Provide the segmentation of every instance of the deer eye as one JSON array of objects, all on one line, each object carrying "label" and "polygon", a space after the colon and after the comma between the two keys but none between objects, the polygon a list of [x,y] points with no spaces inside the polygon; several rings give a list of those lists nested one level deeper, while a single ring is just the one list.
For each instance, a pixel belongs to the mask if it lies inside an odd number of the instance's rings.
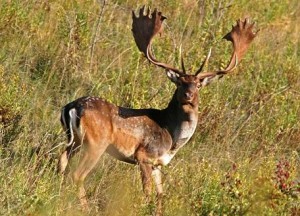
[{"label": "deer eye", "polygon": [[200,89],[201,85],[201,83],[197,83],[196,87],[198,88],[196,89]]}]

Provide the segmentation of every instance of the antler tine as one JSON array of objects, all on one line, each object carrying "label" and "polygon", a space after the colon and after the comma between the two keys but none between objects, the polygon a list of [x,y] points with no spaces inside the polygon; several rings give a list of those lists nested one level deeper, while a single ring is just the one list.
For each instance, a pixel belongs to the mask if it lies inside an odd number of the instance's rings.
[{"label": "antler tine", "polygon": [[186,71],[183,58],[181,55],[181,62],[183,73],[186,74]]},{"label": "antler tine", "polygon": [[225,39],[232,42],[233,46],[233,52],[229,63],[227,67],[223,70],[217,71],[218,74],[225,74],[235,69],[238,64],[246,52],[253,39],[255,38],[256,34],[258,31],[254,33],[253,28],[255,23],[250,23],[248,18],[247,17],[244,21],[238,20],[236,25],[232,26],[232,30],[223,37]]},{"label": "antler tine", "polygon": [[150,8],[148,7],[146,15],[144,15],[145,7],[144,5],[139,11],[139,16],[138,18],[135,14],[133,10],[132,13],[132,17],[133,21],[132,26],[132,30],[133,34],[136,44],[141,52],[143,52],[146,58],[152,63],[167,70],[170,70],[176,73],[180,76],[184,76],[185,74],[184,72],[169,65],[165,63],[159,61],[155,59],[153,55],[151,50],[152,40],[156,34],[161,33],[163,28],[162,24],[166,17],[162,15],[162,13],[157,11],[155,8],[150,17]]},{"label": "antler tine", "polygon": [[180,44],[180,48],[179,51],[180,49],[181,62],[181,66],[184,74],[186,74],[186,71],[184,61],[182,54],[182,48]]},{"label": "antler tine", "polygon": [[211,47],[209,51],[209,52],[205,59],[198,70],[197,70],[195,74],[196,76],[200,73],[201,73],[204,67],[208,62],[209,59],[211,55]]}]

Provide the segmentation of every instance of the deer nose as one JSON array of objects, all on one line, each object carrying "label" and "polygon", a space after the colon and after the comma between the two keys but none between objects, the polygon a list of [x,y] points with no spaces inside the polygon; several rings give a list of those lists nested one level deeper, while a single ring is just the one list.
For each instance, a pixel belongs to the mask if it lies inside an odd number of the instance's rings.
[{"label": "deer nose", "polygon": [[192,99],[194,94],[191,92],[185,92],[184,94],[186,99]]}]

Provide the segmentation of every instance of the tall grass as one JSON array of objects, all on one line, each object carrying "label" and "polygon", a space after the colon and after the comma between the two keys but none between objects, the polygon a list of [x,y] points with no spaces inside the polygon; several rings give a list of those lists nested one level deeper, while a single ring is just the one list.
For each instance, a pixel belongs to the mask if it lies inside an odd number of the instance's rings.
[{"label": "tall grass", "polygon": [[[300,78],[299,2],[295,0],[274,1],[270,0],[258,1],[235,0],[213,1],[135,1],[53,1],[1,1],[0,6],[0,188],[0,215],[86,215],[81,210],[76,194],[76,189],[69,175],[64,179],[55,173],[58,157],[66,142],[59,121],[60,108],[68,102],[83,95],[101,96],[118,105],[139,108],[164,108],[170,99],[175,87],[168,81],[163,70],[148,64],[136,47],[131,32],[131,11],[145,4],[159,8],[168,17],[163,35],[155,41],[155,51],[157,58],[180,67],[180,47],[187,67],[193,71],[197,68],[209,49],[213,48],[212,58],[207,70],[213,70],[225,66],[230,56],[231,46],[221,39],[238,17],[251,16],[261,31],[235,74],[227,77],[200,91],[199,125],[193,139],[178,153],[169,166],[164,168],[164,181],[165,195],[164,210],[166,215],[300,215],[299,193],[300,189],[300,120]],[[144,203],[138,168],[116,161],[105,155],[99,161],[96,171],[92,173],[86,182],[92,215],[149,215],[155,207]],[[79,159],[74,157],[73,165]]]}]

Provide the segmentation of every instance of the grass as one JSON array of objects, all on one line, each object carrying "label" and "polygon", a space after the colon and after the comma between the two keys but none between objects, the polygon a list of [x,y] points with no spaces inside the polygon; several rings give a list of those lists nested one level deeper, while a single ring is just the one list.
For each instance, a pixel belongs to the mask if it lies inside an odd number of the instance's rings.
[{"label": "grass", "polygon": [[[256,22],[260,32],[235,74],[200,90],[199,124],[193,139],[178,153],[169,166],[164,168],[164,181],[165,195],[164,210],[166,215],[300,215],[300,155],[300,130],[299,126],[300,106],[300,78],[299,2],[295,0],[277,2],[272,0],[256,1],[205,1],[201,0],[148,2],[140,0],[134,2],[125,0],[107,1],[74,1],[54,1],[1,1],[0,6],[0,150],[0,191],[1,215],[86,215],[81,211],[76,194],[76,189],[69,175],[63,179],[55,173],[56,163],[66,141],[59,122],[60,108],[68,102],[83,95],[93,95],[103,97],[118,105],[139,108],[144,107],[165,108],[175,88],[167,79],[162,70],[148,64],[136,48],[131,32],[131,10],[146,4],[161,9],[168,18],[164,33],[160,39],[155,41],[155,51],[157,58],[180,67],[180,46],[185,60],[186,67],[195,70],[208,52],[209,48],[213,48],[212,58],[207,70],[212,70],[225,66],[230,56],[231,46],[221,39],[237,18],[249,16]],[[99,162],[97,170],[90,175],[86,182],[91,208],[90,215],[149,215],[154,210],[154,205],[145,205],[138,167],[127,165],[105,156]]]}]

